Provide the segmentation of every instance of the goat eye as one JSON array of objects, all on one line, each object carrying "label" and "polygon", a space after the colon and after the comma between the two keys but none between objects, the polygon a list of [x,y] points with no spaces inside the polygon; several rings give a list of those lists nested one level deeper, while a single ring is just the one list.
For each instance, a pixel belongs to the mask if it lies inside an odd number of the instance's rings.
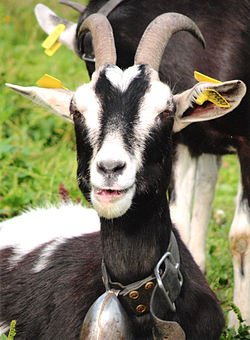
[{"label": "goat eye", "polygon": [[72,115],[74,119],[79,119],[83,117],[82,113],[80,111],[76,110],[72,110],[71,112],[71,116]]},{"label": "goat eye", "polygon": [[165,120],[170,118],[170,119],[174,117],[174,115],[175,111],[171,109],[167,109],[165,110],[158,115],[158,116],[161,120]]},{"label": "goat eye", "polygon": [[174,101],[168,101],[166,109],[159,115],[161,115],[161,119],[164,119],[165,120],[170,118],[171,119],[175,117],[176,107],[176,105]]},{"label": "goat eye", "polygon": [[81,113],[77,108],[73,100],[72,100],[70,104],[70,113],[73,118],[74,119],[78,119],[82,118],[82,114]]},{"label": "goat eye", "polygon": [[167,109],[163,111],[162,114],[165,118],[169,118],[170,117],[171,118],[173,116],[174,112],[173,110]]}]

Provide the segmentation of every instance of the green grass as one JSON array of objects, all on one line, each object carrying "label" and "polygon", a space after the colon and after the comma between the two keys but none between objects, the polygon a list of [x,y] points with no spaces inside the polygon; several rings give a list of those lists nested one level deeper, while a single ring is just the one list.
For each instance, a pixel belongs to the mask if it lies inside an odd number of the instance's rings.
[{"label": "green grass", "polygon": [[[230,250],[228,240],[228,235],[234,212],[235,203],[235,199],[239,177],[239,166],[235,155],[224,157],[217,186],[213,207],[212,216],[209,227],[207,247],[207,276],[212,288],[216,291],[225,308],[228,309],[229,304],[232,302],[232,288],[233,274]],[[223,210],[224,214],[223,218],[220,220],[216,218],[218,210]]]},{"label": "green grass", "polygon": [[[6,88],[4,84],[8,82],[28,86],[33,85],[44,73],[48,73],[63,81],[64,85],[72,90],[88,79],[84,64],[70,51],[63,47],[51,58],[46,56],[41,47],[41,43],[46,37],[36,22],[33,11],[36,0],[5,1],[0,0],[0,51],[1,55],[0,72],[0,205],[0,218],[3,219],[14,216],[27,207],[32,206],[42,205],[46,202],[55,202],[59,200],[58,189],[61,182],[69,191],[73,200],[81,197],[76,182],[76,163],[74,133],[71,125]],[[224,158],[217,189],[209,231],[209,236],[207,246],[207,277],[210,284],[222,302],[222,307],[226,314],[231,307],[233,274],[231,257],[228,242],[228,234],[234,210],[234,203],[239,175],[239,169],[235,155]],[[78,18],[76,13],[52,0],[43,0],[44,4],[55,10],[58,14],[74,21]],[[218,209],[222,209],[225,213],[225,218],[218,224],[213,217]],[[232,331],[228,330],[223,339],[237,339],[237,334],[231,337]]]},{"label": "green grass", "polygon": [[[0,41],[1,60],[0,67],[0,106],[1,110],[0,119],[0,180],[1,184],[0,193],[0,218],[13,216],[29,205],[43,204],[45,202],[53,202],[58,199],[58,186],[62,181],[75,199],[79,194],[75,178],[76,167],[74,135],[72,125],[24,99],[5,87],[5,82],[15,83],[26,86],[35,85],[36,81],[46,72],[61,80],[69,89],[74,89],[88,79],[84,64],[74,54],[63,47],[58,51],[54,57],[48,57],[44,54],[41,44],[46,36],[39,27],[33,14],[33,8],[37,1],[25,0],[17,2],[11,0],[7,2],[0,2],[0,16],[1,20]],[[63,6],[59,6],[55,1],[43,1],[60,14],[72,20],[76,20],[76,13]]]}]

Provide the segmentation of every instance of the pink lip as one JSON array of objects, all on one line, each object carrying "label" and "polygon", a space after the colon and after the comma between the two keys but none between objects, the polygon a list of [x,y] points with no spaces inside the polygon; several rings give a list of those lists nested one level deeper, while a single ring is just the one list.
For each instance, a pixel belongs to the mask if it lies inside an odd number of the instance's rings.
[{"label": "pink lip", "polygon": [[110,202],[118,198],[124,194],[125,192],[125,190],[121,190],[103,189],[97,189],[96,191],[95,189],[95,194],[97,197],[99,201],[106,202]]}]

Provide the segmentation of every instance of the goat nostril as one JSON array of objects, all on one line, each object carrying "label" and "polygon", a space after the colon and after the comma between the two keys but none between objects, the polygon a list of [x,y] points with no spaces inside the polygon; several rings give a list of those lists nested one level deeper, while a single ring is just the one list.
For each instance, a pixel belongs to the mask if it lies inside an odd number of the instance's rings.
[{"label": "goat nostril", "polygon": [[106,160],[108,161],[103,161],[97,162],[97,167],[98,171],[102,172],[106,174],[108,173],[109,174],[114,173],[112,174],[117,174],[123,170],[126,166],[126,163],[121,161]]},{"label": "goat nostril", "polygon": [[120,162],[117,164],[116,165],[113,170],[114,172],[118,172],[123,170],[124,169],[126,165],[125,162]]},{"label": "goat nostril", "polygon": [[97,162],[97,167],[98,171],[102,172],[106,172],[106,169],[104,165],[104,162]]}]

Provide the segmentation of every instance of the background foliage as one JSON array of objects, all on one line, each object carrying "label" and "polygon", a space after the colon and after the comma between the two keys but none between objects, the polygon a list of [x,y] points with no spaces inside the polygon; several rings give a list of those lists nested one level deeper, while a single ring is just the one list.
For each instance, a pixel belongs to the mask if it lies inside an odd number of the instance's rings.
[{"label": "background foliage", "polygon": [[[0,154],[0,219],[12,217],[28,207],[59,201],[58,189],[61,182],[68,189],[73,200],[81,197],[75,179],[76,167],[74,134],[72,126],[43,109],[14,93],[4,86],[5,82],[15,83],[26,86],[32,86],[45,73],[49,73],[62,81],[67,88],[74,89],[88,79],[84,63],[64,47],[61,47],[54,57],[47,57],[42,50],[41,44],[46,36],[39,27],[34,17],[33,10],[37,0],[0,0],[0,20],[1,24],[0,37]],[[211,286],[215,291],[221,301],[225,314],[231,309],[233,276],[232,271],[231,257],[228,242],[228,233],[234,210],[234,203],[239,175],[239,168],[235,156],[224,157],[217,188],[216,197],[213,207],[213,214],[210,225],[207,247],[207,277]],[[60,15],[73,21],[77,21],[77,13],[70,9],[59,4],[54,0],[43,0],[43,2]],[[238,334],[228,330],[223,336],[224,339],[244,339]],[[225,212],[223,218],[217,218],[219,208]]]},{"label": "background foliage", "polygon": [[[51,58],[44,54],[41,44],[46,36],[39,27],[34,16],[33,11],[36,1],[30,0],[22,0],[18,2],[12,0],[8,1],[0,1],[0,18],[1,22],[0,39],[1,62],[0,67],[0,105],[1,109],[0,120],[0,164],[1,168],[0,209],[1,218],[12,216],[27,206],[41,204],[58,200],[58,184],[63,181],[74,197],[79,195],[75,179],[75,170],[76,166],[74,136],[72,126],[43,109],[34,105],[5,87],[5,82],[20,84],[26,86],[33,86],[44,73],[48,73],[62,80],[66,87],[74,89],[88,79],[85,69],[84,63],[80,62],[74,54],[63,47]],[[77,20],[77,13],[57,3],[57,1],[43,1],[47,5],[56,10],[61,15],[73,20]]]}]

